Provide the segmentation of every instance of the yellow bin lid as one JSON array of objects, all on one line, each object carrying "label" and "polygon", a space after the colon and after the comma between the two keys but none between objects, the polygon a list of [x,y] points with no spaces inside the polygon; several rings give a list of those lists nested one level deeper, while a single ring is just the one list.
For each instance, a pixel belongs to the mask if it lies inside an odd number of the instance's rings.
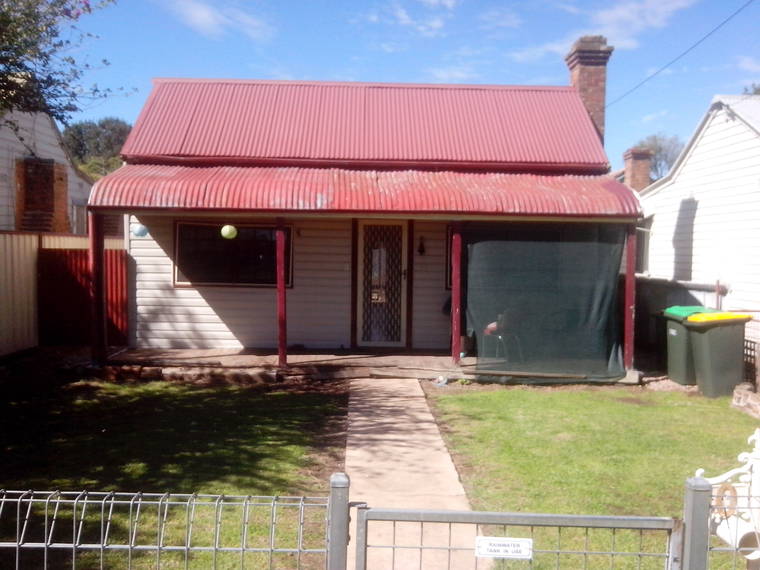
[{"label": "yellow bin lid", "polygon": [[688,322],[706,323],[721,321],[749,321],[752,319],[751,315],[728,312],[715,312],[713,313],[700,313],[691,315],[687,319]]}]

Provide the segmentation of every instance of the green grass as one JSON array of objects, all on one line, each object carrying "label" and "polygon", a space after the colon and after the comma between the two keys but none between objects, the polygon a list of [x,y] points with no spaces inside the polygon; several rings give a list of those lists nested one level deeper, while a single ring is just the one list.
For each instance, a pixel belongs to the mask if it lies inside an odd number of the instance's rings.
[{"label": "green grass", "polygon": [[729,398],[708,399],[700,396],[674,392],[653,392],[621,388],[557,389],[515,388],[502,390],[447,393],[440,391],[431,396],[449,446],[456,457],[473,508],[487,510],[610,515],[681,516],[684,482],[698,468],[705,468],[708,476],[713,476],[737,465],[736,455],[749,449],[746,439],[758,425],[758,421],[729,407]]},{"label": "green grass", "polygon": [[[309,470],[325,466],[314,463],[313,447],[322,443],[327,425],[345,413],[346,395],[342,390],[262,392],[244,387],[202,387],[164,382],[119,385],[99,382],[80,382],[41,390],[6,385],[0,407],[0,489],[70,490],[193,493],[237,495],[327,495],[328,482],[309,476]],[[314,548],[324,544],[324,509],[309,510],[299,524],[297,509],[278,509],[276,535],[279,546],[295,547],[298,527],[303,523],[305,545]],[[249,544],[261,547],[269,544],[270,508],[260,507],[250,512]],[[239,545],[243,512],[239,506],[225,508],[220,543],[229,546]],[[195,517],[194,544],[212,544],[215,514],[212,502],[199,509]],[[184,544],[187,510],[176,506],[170,510],[166,525],[166,544]],[[159,515],[155,505],[141,512],[140,535],[143,544],[155,544]],[[124,544],[132,515],[122,506],[112,518],[111,541]],[[99,541],[101,518],[97,505],[85,516],[84,541]],[[12,539],[15,533],[16,512],[8,509],[0,521],[0,539]],[[72,513],[70,504],[59,513],[59,535],[64,541],[71,539]],[[43,540],[43,505],[36,505],[27,535]],[[220,554],[217,561],[219,568],[241,567],[240,554]],[[99,567],[98,553],[80,553],[77,568]],[[134,555],[134,568],[154,567],[156,553]],[[212,554],[192,554],[191,568],[210,568]],[[126,563],[125,553],[106,554],[106,566],[118,567]],[[246,567],[267,566],[267,555],[248,554]],[[182,567],[183,555],[164,554],[164,567]],[[297,556],[281,555],[277,567],[297,567]],[[70,554],[58,552],[54,564],[68,565]],[[0,566],[13,560],[14,552],[0,552]],[[40,554],[33,551],[23,563],[37,565]],[[300,567],[312,567],[309,555],[303,555]],[[315,555],[314,565],[323,565],[323,556]]]},{"label": "green grass", "polygon": [[154,492],[198,492],[241,494],[295,494],[305,490],[300,471],[307,466],[307,453],[331,417],[344,412],[345,396],[323,393],[261,392],[243,387],[200,387],[162,382],[117,385],[99,382],[77,382],[41,392],[5,390],[0,407],[0,488],[116,490]]}]

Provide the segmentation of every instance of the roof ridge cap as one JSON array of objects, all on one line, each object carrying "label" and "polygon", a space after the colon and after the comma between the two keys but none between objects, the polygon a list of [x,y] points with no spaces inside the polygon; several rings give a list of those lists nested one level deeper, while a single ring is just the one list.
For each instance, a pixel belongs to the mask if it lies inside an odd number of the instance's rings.
[{"label": "roof ridge cap", "polygon": [[573,86],[502,84],[456,84],[434,83],[373,82],[330,81],[310,80],[245,79],[225,78],[185,78],[157,77],[152,79],[153,84],[205,84],[268,85],[315,86],[357,88],[403,88],[456,90],[458,89],[495,90],[552,91],[570,91],[574,90]]}]

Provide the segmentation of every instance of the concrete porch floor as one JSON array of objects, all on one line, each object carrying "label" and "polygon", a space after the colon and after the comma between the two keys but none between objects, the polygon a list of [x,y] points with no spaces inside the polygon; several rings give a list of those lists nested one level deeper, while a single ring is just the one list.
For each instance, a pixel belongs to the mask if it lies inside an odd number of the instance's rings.
[{"label": "concrete porch floor", "polygon": [[[452,377],[465,374],[475,368],[476,357],[465,357],[457,366],[453,363],[450,355],[439,352],[419,351],[399,353],[395,352],[316,351],[294,351],[288,354],[288,368],[282,371],[287,374],[325,374],[336,373],[340,376],[386,377],[429,377],[442,375]],[[109,365],[151,367],[241,369],[274,371],[278,369],[278,358],[275,350],[231,349],[130,349],[112,355],[109,359]]]}]

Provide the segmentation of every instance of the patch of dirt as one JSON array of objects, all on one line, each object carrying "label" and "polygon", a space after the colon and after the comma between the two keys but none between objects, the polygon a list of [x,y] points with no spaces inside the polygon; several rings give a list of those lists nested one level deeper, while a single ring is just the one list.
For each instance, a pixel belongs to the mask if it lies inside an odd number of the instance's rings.
[{"label": "patch of dirt", "polygon": [[[676,391],[690,393],[698,393],[698,387],[681,385],[671,380],[666,376],[648,376],[644,375],[641,384],[636,385],[619,383],[580,383],[558,384],[515,384],[481,383],[476,382],[464,383],[454,380],[444,385],[437,384],[437,379],[433,378],[420,380],[420,384],[425,394],[459,393],[510,390],[559,391],[605,391],[627,393],[635,393],[643,391]],[[632,401],[628,403],[646,403]]]},{"label": "patch of dirt", "polygon": [[654,402],[643,400],[639,398],[633,397],[629,397],[617,398],[618,402],[636,405],[641,406],[650,406],[654,405]]},{"label": "patch of dirt", "polygon": [[293,393],[315,393],[333,396],[333,400],[337,408],[335,412],[324,421],[313,426],[314,434],[314,444],[307,456],[305,464],[300,473],[304,482],[297,491],[305,495],[320,496],[328,494],[330,476],[334,473],[344,471],[347,438],[348,418],[349,383],[347,379],[316,380],[306,378],[289,379],[271,386],[272,391],[285,391]]}]

